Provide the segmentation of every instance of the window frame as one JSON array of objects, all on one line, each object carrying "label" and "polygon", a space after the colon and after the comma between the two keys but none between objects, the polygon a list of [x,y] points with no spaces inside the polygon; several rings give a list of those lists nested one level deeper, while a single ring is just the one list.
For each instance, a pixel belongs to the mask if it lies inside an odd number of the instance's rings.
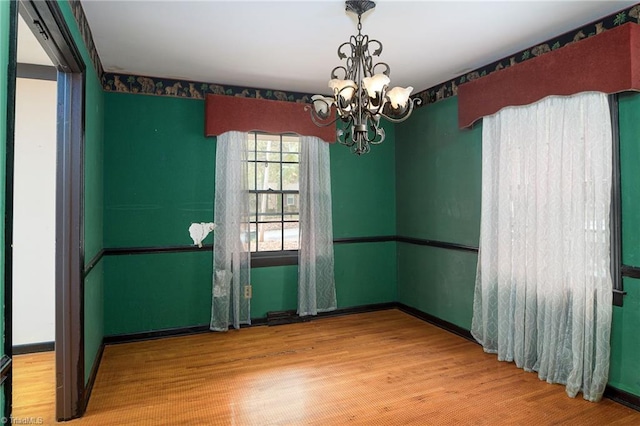
[{"label": "window frame", "polygon": [[[260,194],[281,194],[280,204],[281,210],[281,217],[279,221],[258,221],[258,207],[255,208],[256,212],[252,217],[257,221],[250,221],[249,224],[255,224],[255,231],[258,232],[258,225],[268,223],[281,223],[284,228],[285,223],[299,223],[299,210],[298,213],[298,220],[285,220],[285,213],[286,199],[288,195],[299,195],[299,190],[283,190],[283,164],[300,164],[299,157],[297,162],[287,161],[283,161],[283,154],[282,147],[283,137],[290,136],[299,137],[299,135],[292,133],[272,133],[256,131],[249,131],[248,136],[254,137],[255,149],[254,151],[255,155],[253,160],[246,159],[249,167],[255,165],[253,189],[248,190],[248,194],[256,194],[256,205]],[[298,250],[284,249],[284,232],[282,235],[282,250],[251,251],[251,267],[264,267],[294,265],[298,265]],[[275,164],[280,164],[280,190],[264,189],[258,189],[257,180],[258,176],[257,171],[257,165],[260,163]],[[257,147],[258,135],[266,135],[280,138],[280,161],[257,160]],[[259,248],[257,239],[255,249]],[[251,250],[251,244],[249,244],[250,250]]]},{"label": "window frame", "polygon": [[610,225],[611,275],[612,283],[613,299],[612,301],[614,306],[622,306],[625,293],[623,289],[622,264],[622,219],[621,196],[620,144],[619,109],[618,94],[612,94],[608,96],[611,117],[612,135],[612,187],[611,192]]}]

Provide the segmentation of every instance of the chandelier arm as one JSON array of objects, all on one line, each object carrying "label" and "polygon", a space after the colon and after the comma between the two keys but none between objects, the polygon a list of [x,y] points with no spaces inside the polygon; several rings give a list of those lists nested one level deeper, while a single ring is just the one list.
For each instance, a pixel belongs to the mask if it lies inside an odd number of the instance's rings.
[{"label": "chandelier arm", "polygon": [[343,120],[345,120],[351,117],[352,113],[352,104],[351,102],[346,105],[344,107],[341,105],[342,101],[341,101],[339,96],[336,96],[336,109],[339,117]]},{"label": "chandelier arm", "polygon": [[390,67],[387,63],[383,62],[379,62],[372,66],[372,74],[376,74],[375,70],[376,70],[377,67],[381,66],[385,68],[385,70],[381,73],[387,76],[391,75],[390,74]]},{"label": "chandelier arm", "polygon": [[[321,116],[318,115],[312,105],[305,105],[304,110],[305,111],[309,111],[310,113],[311,118],[315,125],[319,127],[326,127],[334,124],[340,117],[336,115],[331,121],[324,121]],[[329,116],[327,116],[328,120]]]},{"label": "chandelier arm", "polygon": [[327,127],[334,124],[339,118],[340,117],[337,117],[333,119],[329,122],[325,123],[320,121],[315,118],[313,114],[311,114],[312,121],[318,126],[321,127]]},{"label": "chandelier arm", "polygon": [[336,73],[336,71],[341,70],[344,72],[344,78],[342,79],[347,79],[348,75],[348,73],[347,68],[346,68],[343,66],[337,66],[331,71],[330,78],[333,79],[338,79],[339,77]]},{"label": "chandelier arm", "polygon": [[364,70],[365,69],[366,70],[365,75],[368,76],[372,76],[374,75],[373,71],[373,67],[372,65],[373,61],[370,55],[365,57],[363,57]]},{"label": "chandelier arm", "polygon": [[385,141],[386,135],[384,128],[381,128],[377,129],[377,136],[381,137],[379,139],[375,138],[367,142],[370,144],[374,145],[378,145]]},{"label": "chandelier arm", "polygon": [[[346,132],[342,129],[337,129],[336,134],[338,142],[343,145],[350,147],[354,145],[355,141],[352,136],[352,133],[348,131]],[[351,117],[347,120],[345,119],[341,120],[346,123],[345,128],[353,130],[353,121]]]},{"label": "chandelier arm", "polygon": [[368,143],[376,145],[382,143],[385,138],[385,133],[384,128],[380,127],[379,118],[370,120],[369,124],[369,128],[374,134],[373,138],[369,138],[369,132],[366,133],[366,138]]},{"label": "chandelier arm", "polygon": [[370,44],[377,44],[377,49],[370,55],[373,56],[380,56],[381,53],[383,49],[383,46],[381,42],[375,39],[373,39],[368,42]]},{"label": "chandelier arm", "polygon": [[[367,108],[369,116],[373,119],[376,116],[382,112],[384,107],[386,103],[386,96],[387,86],[385,85],[382,89],[378,95],[377,93],[375,98],[378,102],[377,106],[369,100],[367,100]],[[373,105],[373,108],[370,107]]]},{"label": "chandelier arm", "polygon": [[[356,87],[347,85],[338,90],[335,90],[334,95],[334,100],[338,111],[341,117],[349,116],[350,112],[353,108],[353,98],[356,92]],[[343,96],[343,94],[347,94],[353,90],[353,95],[349,96]],[[343,98],[346,104],[343,108]],[[346,99],[347,97],[350,99],[347,103]]]},{"label": "chandelier arm", "polygon": [[354,153],[359,155],[365,153],[369,152],[369,145],[367,140],[361,136],[361,134],[356,135],[358,136],[355,141],[355,145],[352,149]]},{"label": "chandelier arm", "polygon": [[[353,56],[353,52],[355,48],[355,47],[351,40],[341,44],[338,48],[337,51],[339,59],[345,59],[350,56]],[[343,47],[346,47],[344,46],[349,46],[351,51],[352,52],[348,55],[342,52]],[[351,36],[352,40],[355,36]]]},{"label": "chandelier arm", "polygon": [[359,155],[365,154],[369,152],[370,152],[370,147],[368,143],[363,143],[365,144],[360,144],[352,148],[352,153]]},{"label": "chandelier arm", "polygon": [[[349,42],[346,42],[341,45],[338,50],[338,55],[340,59],[345,59],[346,67],[342,67],[345,69],[345,79],[353,79],[355,63],[355,59],[357,59],[357,54],[358,44],[357,46],[358,41],[356,37],[352,35]],[[350,48],[350,53],[351,54],[347,55],[342,52],[342,48],[348,45]]]},{"label": "chandelier arm", "polygon": [[340,144],[349,147],[351,147],[355,145],[355,143],[353,140],[349,139],[343,141],[343,140],[338,137],[338,139],[337,139]]},{"label": "chandelier arm", "polygon": [[372,56],[369,51],[369,44],[370,42],[367,35],[364,35],[361,41],[360,55],[364,68],[365,72],[365,76],[372,76],[373,74],[372,70],[374,66],[373,64],[373,60]]},{"label": "chandelier arm", "polygon": [[400,117],[392,117],[386,114],[382,111],[378,112],[380,116],[383,117],[389,121],[395,123],[399,123],[405,121],[411,114],[415,105],[419,106],[423,101],[419,98],[409,98],[408,102],[408,106],[406,110],[402,114]]}]

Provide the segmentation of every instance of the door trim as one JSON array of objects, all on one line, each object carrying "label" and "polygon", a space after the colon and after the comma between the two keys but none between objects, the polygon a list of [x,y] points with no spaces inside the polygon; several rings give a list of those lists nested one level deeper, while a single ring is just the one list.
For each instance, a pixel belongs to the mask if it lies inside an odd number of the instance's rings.
[{"label": "door trim", "polygon": [[1,366],[0,379],[3,386],[4,396],[3,417],[10,417],[12,410],[12,341],[12,263],[13,255],[12,251],[13,229],[13,187],[15,115],[16,81],[17,55],[17,34],[18,12],[17,2],[12,1],[10,5],[9,51],[7,81],[7,106],[5,152],[5,177],[4,200],[5,204],[4,227],[4,287],[3,291],[4,303],[3,319],[4,323],[4,353],[0,362]]},{"label": "door trim", "polygon": [[83,182],[82,164],[83,156],[83,134],[82,123],[66,117],[78,117],[78,109],[83,110],[83,101],[84,81],[83,74],[73,73],[59,73],[58,86],[59,111],[58,134],[56,208],[56,411],[58,420],[67,420],[82,416],[85,410],[84,391],[84,300],[82,194]]},{"label": "door trim", "polygon": [[55,257],[56,329],[55,335],[56,369],[56,418],[60,421],[81,417],[87,405],[84,399],[85,384],[84,357],[84,226],[83,222],[84,208],[84,121],[85,65],[57,1],[20,0],[20,13],[50,58],[58,72],[56,204],[56,253]]},{"label": "door trim", "polygon": [[0,360],[0,385],[1,385],[9,378],[9,374],[12,368],[12,358],[8,356],[5,353]]}]

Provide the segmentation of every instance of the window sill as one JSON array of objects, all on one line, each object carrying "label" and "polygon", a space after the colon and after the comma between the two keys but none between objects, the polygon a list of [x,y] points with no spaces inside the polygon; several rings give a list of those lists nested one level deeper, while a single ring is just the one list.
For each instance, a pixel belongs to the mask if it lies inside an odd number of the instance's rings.
[{"label": "window sill", "polygon": [[261,252],[251,252],[251,267],[253,268],[277,266],[298,265],[298,250],[291,250],[289,251]]}]

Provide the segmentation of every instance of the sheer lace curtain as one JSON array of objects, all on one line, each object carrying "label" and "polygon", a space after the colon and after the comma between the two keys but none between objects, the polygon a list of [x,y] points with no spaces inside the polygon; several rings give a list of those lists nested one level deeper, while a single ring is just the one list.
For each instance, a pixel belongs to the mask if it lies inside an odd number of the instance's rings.
[{"label": "sheer lace curtain", "polygon": [[609,219],[611,192],[612,148],[610,113],[606,95],[599,93],[584,93],[570,97],[550,97],[529,106],[508,108],[483,120],[482,189],[481,234],[473,313],[472,334],[488,353],[496,353],[500,361],[514,361],[518,367],[537,372],[540,378],[549,382],[566,384],[566,392],[573,398],[581,390],[585,399],[595,401],[601,398],[607,382],[609,366],[609,344],[612,309],[612,284],[610,274],[610,240]]},{"label": "sheer lace curtain", "polygon": [[300,157],[300,234],[298,300],[298,312],[299,316],[315,315],[319,312],[331,311],[336,309],[336,296],[334,274],[334,263],[331,197],[329,144],[316,137],[303,136],[301,140]]},{"label": "sheer lace curtain", "polygon": [[213,282],[212,309],[210,329],[216,331],[227,331],[230,325],[237,329],[242,324],[250,324],[250,299],[244,297],[243,287],[250,284],[250,256],[248,235],[249,211],[247,162],[247,134],[242,132],[231,131],[218,135],[216,146],[216,165],[214,210],[217,227],[215,233],[213,259],[214,271]]}]

